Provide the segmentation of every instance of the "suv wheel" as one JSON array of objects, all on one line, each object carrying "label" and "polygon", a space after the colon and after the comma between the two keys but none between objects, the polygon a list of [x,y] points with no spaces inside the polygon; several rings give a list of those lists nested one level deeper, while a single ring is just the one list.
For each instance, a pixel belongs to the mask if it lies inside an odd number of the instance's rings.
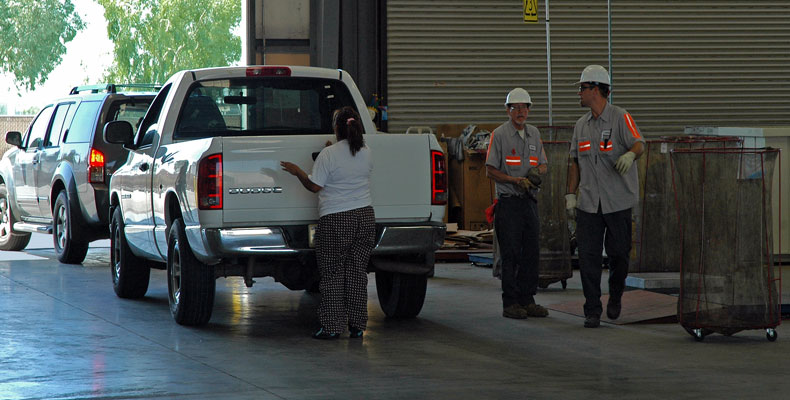
[{"label": "suv wheel", "polygon": [[7,188],[5,184],[0,184],[0,250],[9,251],[18,251],[24,249],[30,241],[31,233],[13,231],[13,223],[16,222],[12,211],[10,205]]},{"label": "suv wheel", "polygon": [[204,325],[210,320],[214,302],[216,278],[215,279],[213,268],[200,262],[195,257],[190,248],[186,237],[184,224],[181,218],[176,218],[169,229],[168,240],[167,273],[168,277],[168,297],[171,313],[177,323],[183,325]]},{"label": "suv wheel", "polygon": [[60,262],[68,264],[77,264],[82,263],[86,256],[88,248],[88,243],[75,240],[74,214],[71,209],[65,189],[59,193],[55,202],[53,210],[53,239],[55,251]]},{"label": "suv wheel", "polygon": [[124,224],[120,207],[114,207],[110,228],[111,252],[111,271],[114,291],[119,298],[138,298],[143,297],[146,293],[149,285],[150,275],[150,268],[145,260],[134,255],[131,251],[126,240],[124,232]]}]

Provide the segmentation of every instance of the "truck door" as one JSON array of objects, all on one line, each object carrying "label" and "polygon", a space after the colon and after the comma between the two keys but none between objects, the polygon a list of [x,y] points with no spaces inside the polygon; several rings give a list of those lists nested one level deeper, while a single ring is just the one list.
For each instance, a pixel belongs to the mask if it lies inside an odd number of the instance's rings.
[{"label": "truck door", "polygon": [[166,84],[160,91],[154,99],[139,127],[135,143],[135,149],[129,152],[127,161],[123,168],[126,172],[122,178],[124,183],[120,185],[124,191],[120,193],[120,200],[126,226],[125,232],[128,243],[151,258],[160,258],[161,256],[154,240],[154,219],[152,202],[154,193],[153,183],[154,157],[158,149],[160,134],[158,120],[171,86]]},{"label": "truck door", "polygon": [[41,151],[50,123],[54,108],[50,105],[43,109],[36,118],[27,133],[23,143],[25,146],[24,150],[19,151],[13,166],[14,188],[16,200],[19,207],[19,216],[23,218],[39,215],[38,195],[36,190],[35,171],[38,165]]},{"label": "truck door", "polygon": [[[52,180],[61,158],[60,147],[63,131],[68,128],[68,123],[73,116],[76,109],[74,102],[58,104],[55,109],[53,119],[39,154],[39,161],[35,170],[36,191],[38,199],[38,215],[47,218],[52,218],[52,204],[55,198],[50,198]],[[86,171],[74,171],[74,173],[86,173]]]},{"label": "truck door", "polygon": [[[129,152],[120,197],[121,208],[125,223],[125,234],[129,245],[140,250],[150,256],[158,257],[158,252],[153,241],[153,228],[151,188],[154,145],[148,143]],[[156,125],[151,128],[155,129]]]}]

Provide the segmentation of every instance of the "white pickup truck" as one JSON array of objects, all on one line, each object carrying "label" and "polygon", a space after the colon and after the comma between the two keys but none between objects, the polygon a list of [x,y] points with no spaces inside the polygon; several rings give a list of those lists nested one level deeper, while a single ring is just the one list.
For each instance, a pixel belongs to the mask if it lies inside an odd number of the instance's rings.
[{"label": "white pickup truck", "polygon": [[376,216],[377,240],[369,268],[375,275],[380,304],[387,316],[412,317],[420,313],[425,297],[427,277],[433,272],[434,254],[446,236],[443,220],[447,198],[446,158],[433,134],[386,134],[377,132],[368,115],[364,102],[350,75],[342,70],[289,66],[218,67],[177,72],[162,88],[135,132],[127,121],[112,121],[104,127],[105,140],[129,148],[128,161],[114,172],[110,184],[112,271],[114,290],[119,297],[136,298],[146,295],[151,268],[167,269],[170,310],[177,324],[200,325],[210,321],[217,277],[241,276],[249,288],[257,277],[270,276],[292,290],[317,288],[318,276],[312,238],[317,218],[317,195],[305,190],[297,179],[281,169],[280,160],[292,161],[309,172],[316,155],[333,136],[330,124],[334,109],[352,105],[362,115],[366,143],[373,151],[372,197]]}]

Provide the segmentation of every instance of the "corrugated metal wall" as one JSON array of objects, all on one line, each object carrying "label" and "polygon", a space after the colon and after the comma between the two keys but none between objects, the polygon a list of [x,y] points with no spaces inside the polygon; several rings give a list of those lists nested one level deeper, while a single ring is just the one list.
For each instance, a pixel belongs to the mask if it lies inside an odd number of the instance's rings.
[{"label": "corrugated metal wall", "polygon": [[[682,134],[684,126],[790,126],[790,1],[657,1],[612,1],[613,102],[630,110],[646,135]],[[472,0],[437,1],[417,0],[387,0],[387,103],[389,107],[388,132],[403,132],[410,125],[434,126],[444,123],[480,123],[505,121],[503,101],[510,88],[521,85],[531,93],[534,104],[529,121],[536,125],[548,125],[545,2],[539,1],[539,24],[525,24],[522,19],[522,1]],[[594,63],[608,66],[607,1],[550,1],[553,114],[553,125],[571,125],[586,109],[580,109],[574,83],[585,65]]]}]

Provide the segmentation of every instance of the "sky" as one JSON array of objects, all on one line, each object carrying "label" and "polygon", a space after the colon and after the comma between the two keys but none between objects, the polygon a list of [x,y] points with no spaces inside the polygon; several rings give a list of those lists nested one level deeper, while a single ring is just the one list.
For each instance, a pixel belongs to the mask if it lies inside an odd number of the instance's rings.
[{"label": "sky", "polygon": [[80,31],[71,42],[66,43],[67,51],[60,64],[49,75],[45,83],[32,92],[20,91],[15,87],[12,74],[0,74],[0,104],[5,104],[9,115],[34,107],[40,107],[45,103],[59,97],[68,95],[71,88],[78,85],[104,83],[99,81],[105,69],[111,64],[113,56],[113,44],[107,36],[104,8],[92,0],[71,0],[75,5],[75,9],[86,24],[86,28]]}]

